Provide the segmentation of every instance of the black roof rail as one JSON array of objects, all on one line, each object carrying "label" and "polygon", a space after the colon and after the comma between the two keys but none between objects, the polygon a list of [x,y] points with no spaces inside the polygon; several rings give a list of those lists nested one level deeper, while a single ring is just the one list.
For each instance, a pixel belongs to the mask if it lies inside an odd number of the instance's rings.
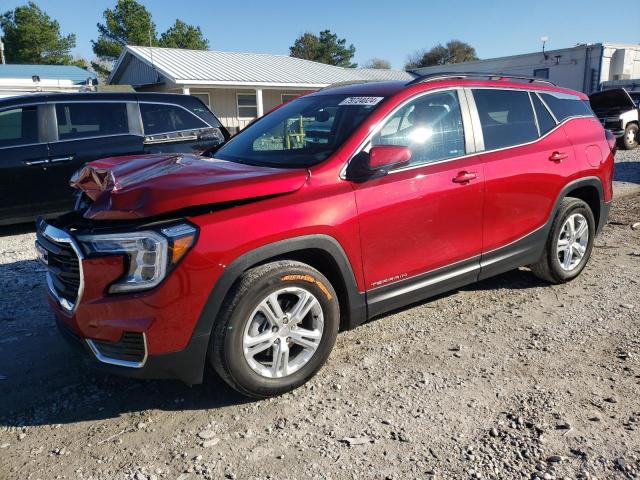
[{"label": "black roof rail", "polygon": [[558,86],[556,84],[546,79],[535,77],[498,73],[476,72],[445,72],[431,73],[423,75],[418,74],[416,71],[409,71],[410,74],[418,75],[417,77],[406,84],[407,86],[427,82],[448,79],[483,78],[493,80],[500,80],[504,79],[525,81],[529,83],[542,83],[554,86]]}]

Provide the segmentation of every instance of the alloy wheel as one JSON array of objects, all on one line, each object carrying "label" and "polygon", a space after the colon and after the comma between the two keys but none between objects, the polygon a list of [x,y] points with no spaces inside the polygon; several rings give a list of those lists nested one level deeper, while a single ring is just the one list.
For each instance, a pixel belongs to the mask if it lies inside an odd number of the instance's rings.
[{"label": "alloy wheel", "polygon": [[587,250],[589,239],[589,227],[587,219],[581,213],[576,213],[569,216],[565,221],[560,231],[556,247],[558,261],[562,269],[566,271],[572,271],[580,264]]},{"label": "alloy wheel", "polygon": [[299,287],[287,287],[270,294],[259,303],[250,316],[245,327],[243,337],[243,350],[245,359],[253,371],[266,378],[281,378],[292,374],[304,367],[314,355],[321,341],[324,327],[324,320],[322,308],[317,298],[309,291]]}]

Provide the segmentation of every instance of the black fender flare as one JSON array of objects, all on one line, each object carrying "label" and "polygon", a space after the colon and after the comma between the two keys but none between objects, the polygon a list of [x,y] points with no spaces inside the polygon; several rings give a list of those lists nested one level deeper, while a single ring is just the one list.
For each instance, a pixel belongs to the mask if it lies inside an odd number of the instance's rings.
[{"label": "black fender flare", "polygon": [[366,309],[365,294],[359,292],[351,264],[344,250],[338,241],[329,235],[317,234],[290,238],[269,244],[243,254],[231,262],[224,270],[211,292],[191,337],[210,336],[214,324],[223,302],[231,288],[238,279],[247,269],[273,258],[309,249],[320,250],[331,256],[340,272],[344,284],[347,303],[348,329],[363,323],[366,319]]},{"label": "black fender flare", "polygon": [[560,202],[567,197],[570,192],[578,188],[587,187],[594,187],[597,191],[600,205],[598,218],[596,218],[597,224],[597,233],[601,230],[606,223],[608,218],[610,204],[606,203],[604,199],[604,192],[601,180],[596,176],[589,176],[587,177],[583,177],[573,180],[563,187],[557,198],[545,227],[549,228],[559,208]]}]

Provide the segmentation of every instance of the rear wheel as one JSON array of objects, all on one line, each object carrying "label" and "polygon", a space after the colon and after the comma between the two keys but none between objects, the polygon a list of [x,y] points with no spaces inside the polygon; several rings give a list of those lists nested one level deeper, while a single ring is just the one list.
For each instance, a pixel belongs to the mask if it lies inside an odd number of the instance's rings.
[{"label": "rear wheel", "polygon": [[549,234],[542,257],[538,262],[530,266],[534,274],[544,280],[554,283],[564,283],[577,277],[585,266],[591,254],[595,232],[595,222],[593,214],[589,206],[583,200],[568,197],[562,200]]},{"label": "rear wheel", "polygon": [[261,398],[278,395],[296,388],[311,378],[326,361],[335,342],[339,324],[339,307],[335,292],[328,280],[318,271],[303,263],[291,261],[279,261],[254,268],[244,273],[227,297],[213,331],[211,346],[211,361],[218,374],[231,386],[244,395]]},{"label": "rear wheel", "polygon": [[628,124],[625,129],[623,140],[624,148],[628,150],[634,149],[638,146],[639,138],[639,128],[637,124]]}]

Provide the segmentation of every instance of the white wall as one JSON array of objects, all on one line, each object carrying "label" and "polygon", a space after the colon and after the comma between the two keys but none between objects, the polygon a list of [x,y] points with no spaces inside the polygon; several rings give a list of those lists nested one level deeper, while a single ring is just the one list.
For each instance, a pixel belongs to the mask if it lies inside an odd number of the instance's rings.
[{"label": "white wall", "polygon": [[[209,106],[225,127],[235,130],[244,128],[253,119],[242,119],[238,118],[237,104],[237,93],[255,94],[255,89],[235,89],[213,88],[203,88],[200,86],[193,86],[189,87],[189,94],[209,94]],[[301,91],[267,89],[263,89],[263,111],[266,113],[282,103],[281,98],[282,94],[301,94],[306,93]],[[176,89],[172,89],[173,93],[182,93],[182,90]]]},{"label": "white wall", "polygon": [[640,46],[609,44],[579,45],[572,48],[547,51],[546,56],[541,52],[441,66],[421,68],[417,71],[422,74],[444,72],[476,72],[499,73],[528,76],[533,76],[536,69],[549,68],[549,80],[561,86],[588,93],[598,89],[600,82],[613,79],[614,72],[624,69],[640,79]]}]

